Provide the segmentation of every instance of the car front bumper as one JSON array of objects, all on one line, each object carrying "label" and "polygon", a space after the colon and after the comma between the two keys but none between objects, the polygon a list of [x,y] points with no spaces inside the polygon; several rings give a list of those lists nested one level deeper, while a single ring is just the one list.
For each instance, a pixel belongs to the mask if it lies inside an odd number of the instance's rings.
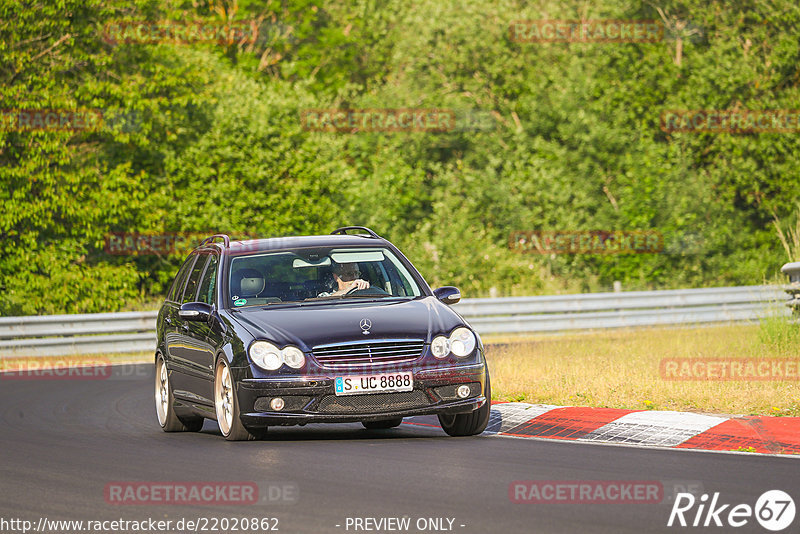
[{"label": "car front bumper", "polygon": [[[336,396],[334,382],[336,376],[369,373],[338,371],[325,375],[260,379],[244,378],[238,381],[237,397],[242,421],[247,427],[260,427],[274,425],[293,425],[311,423],[373,421],[418,415],[469,413],[483,406],[487,400],[484,395],[486,371],[484,363],[429,369],[407,369],[414,373],[414,386],[411,392],[382,393]],[[270,409],[270,400],[276,397],[284,398],[285,406],[280,412]],[[469,385],[471,394],[465,398],[457,398],[455,391],[459,385]],[[382,373],[375,369],[374,374]]]}]

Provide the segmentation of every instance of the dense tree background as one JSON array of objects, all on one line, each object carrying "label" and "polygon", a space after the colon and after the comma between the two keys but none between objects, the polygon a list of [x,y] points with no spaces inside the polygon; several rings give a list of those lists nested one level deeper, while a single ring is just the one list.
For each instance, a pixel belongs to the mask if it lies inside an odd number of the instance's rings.
[{"label": "dense tree background", "polygon": [[[101,130],[84,132],[0,131],[0,315],[94,312],[153,306],[183,259],[179,256],[111,256],[102,249],[108,232],[223,232],[269,236],[327,232],[346,223],[368,225],[400,246],[432,285],[453,283],[469,296],[605,290],[617,279],[628,289],[755,284],[771,278],[788,258],[775,233],[774,219],[787,228],[795,224],[800,196],[800,134],[667,134],[658,127],[664,109],[800,109],[800,8],[796,1],[655,0],[637,5],[628,2],[471,0],[225,1],[0,0],[0,109],[102,109],[106,120]],[[304,108],[450,108],[460,114],[457,130],[445,133],[333,133],[304,131],[299,118]],[[512,230],[597,230],[657,229],[666,237],[662,254],[543,256],[511,252],[507,239]],[[518,19],[655,19],[667,23],[664,41],[653,43],[520,43],[509,40],[509,24]],[[123,44],[103,40],[103,27],[113,20],[257,21],[258,39],[204,44]]]}]

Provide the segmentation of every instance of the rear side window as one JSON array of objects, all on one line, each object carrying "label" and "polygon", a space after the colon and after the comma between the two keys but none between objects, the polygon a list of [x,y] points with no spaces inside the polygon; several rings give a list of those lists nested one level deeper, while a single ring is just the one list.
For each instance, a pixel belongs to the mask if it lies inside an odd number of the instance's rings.
[{"label": "rear side window", "polygon": [[187,275],[193,264],[197,256],[196,254],[192,254],[183,264],[179,270],[175,278],[172,286],[167,296],[167,300],[172,301],[176,301],[180,298],[186,279]]},{"label": "rear side window", "polygon": [[199,284],[203,269],[209,258],[209,255],[199,255],[195,264],[187,281],[183,296],[182,303],[195,302]]},{"label": "rear side window", "polygon": [[200,288],[197,299],[199,302],[203,302],[209,304],[213,304],[215,301],[216,280],[217,274],[218,259],[217,255],[212,254],[201,279]]}]

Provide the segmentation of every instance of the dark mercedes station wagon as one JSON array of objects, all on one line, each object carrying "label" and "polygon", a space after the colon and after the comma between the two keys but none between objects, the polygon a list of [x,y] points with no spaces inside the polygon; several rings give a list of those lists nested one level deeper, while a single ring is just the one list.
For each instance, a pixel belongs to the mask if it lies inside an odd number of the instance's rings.
[{"label": "dark mercedes station wagon", "polygon": [[436,414],[444,431],[455,437],[482,433],[488,423],[491,398],[489,376],[481,340],[465,320],[449,306],[460,300],[459,290],[448,286],[433,290],[398,248],[366,227],[344,227],[329,235],[233,241],[226,234],[208,237],[181,266],[157,318],[157,335],[155,397],[158,420],[164,431],[199,431],[205,418],[215,420],[227,440],[261,439],[269,426],[335,422],[361,422],[368,430],[397,427],[405,416]]}]

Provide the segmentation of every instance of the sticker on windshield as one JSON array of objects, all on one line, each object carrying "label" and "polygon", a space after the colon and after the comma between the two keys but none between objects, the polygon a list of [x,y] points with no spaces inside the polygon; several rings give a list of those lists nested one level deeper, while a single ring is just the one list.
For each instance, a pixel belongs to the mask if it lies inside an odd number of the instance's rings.
[{"label": "sticker on windshield", "polygon": [[243,298],[235,301],[234,304],[236,306],[242,306],[246,304],[247,302],[247,300]]}]

